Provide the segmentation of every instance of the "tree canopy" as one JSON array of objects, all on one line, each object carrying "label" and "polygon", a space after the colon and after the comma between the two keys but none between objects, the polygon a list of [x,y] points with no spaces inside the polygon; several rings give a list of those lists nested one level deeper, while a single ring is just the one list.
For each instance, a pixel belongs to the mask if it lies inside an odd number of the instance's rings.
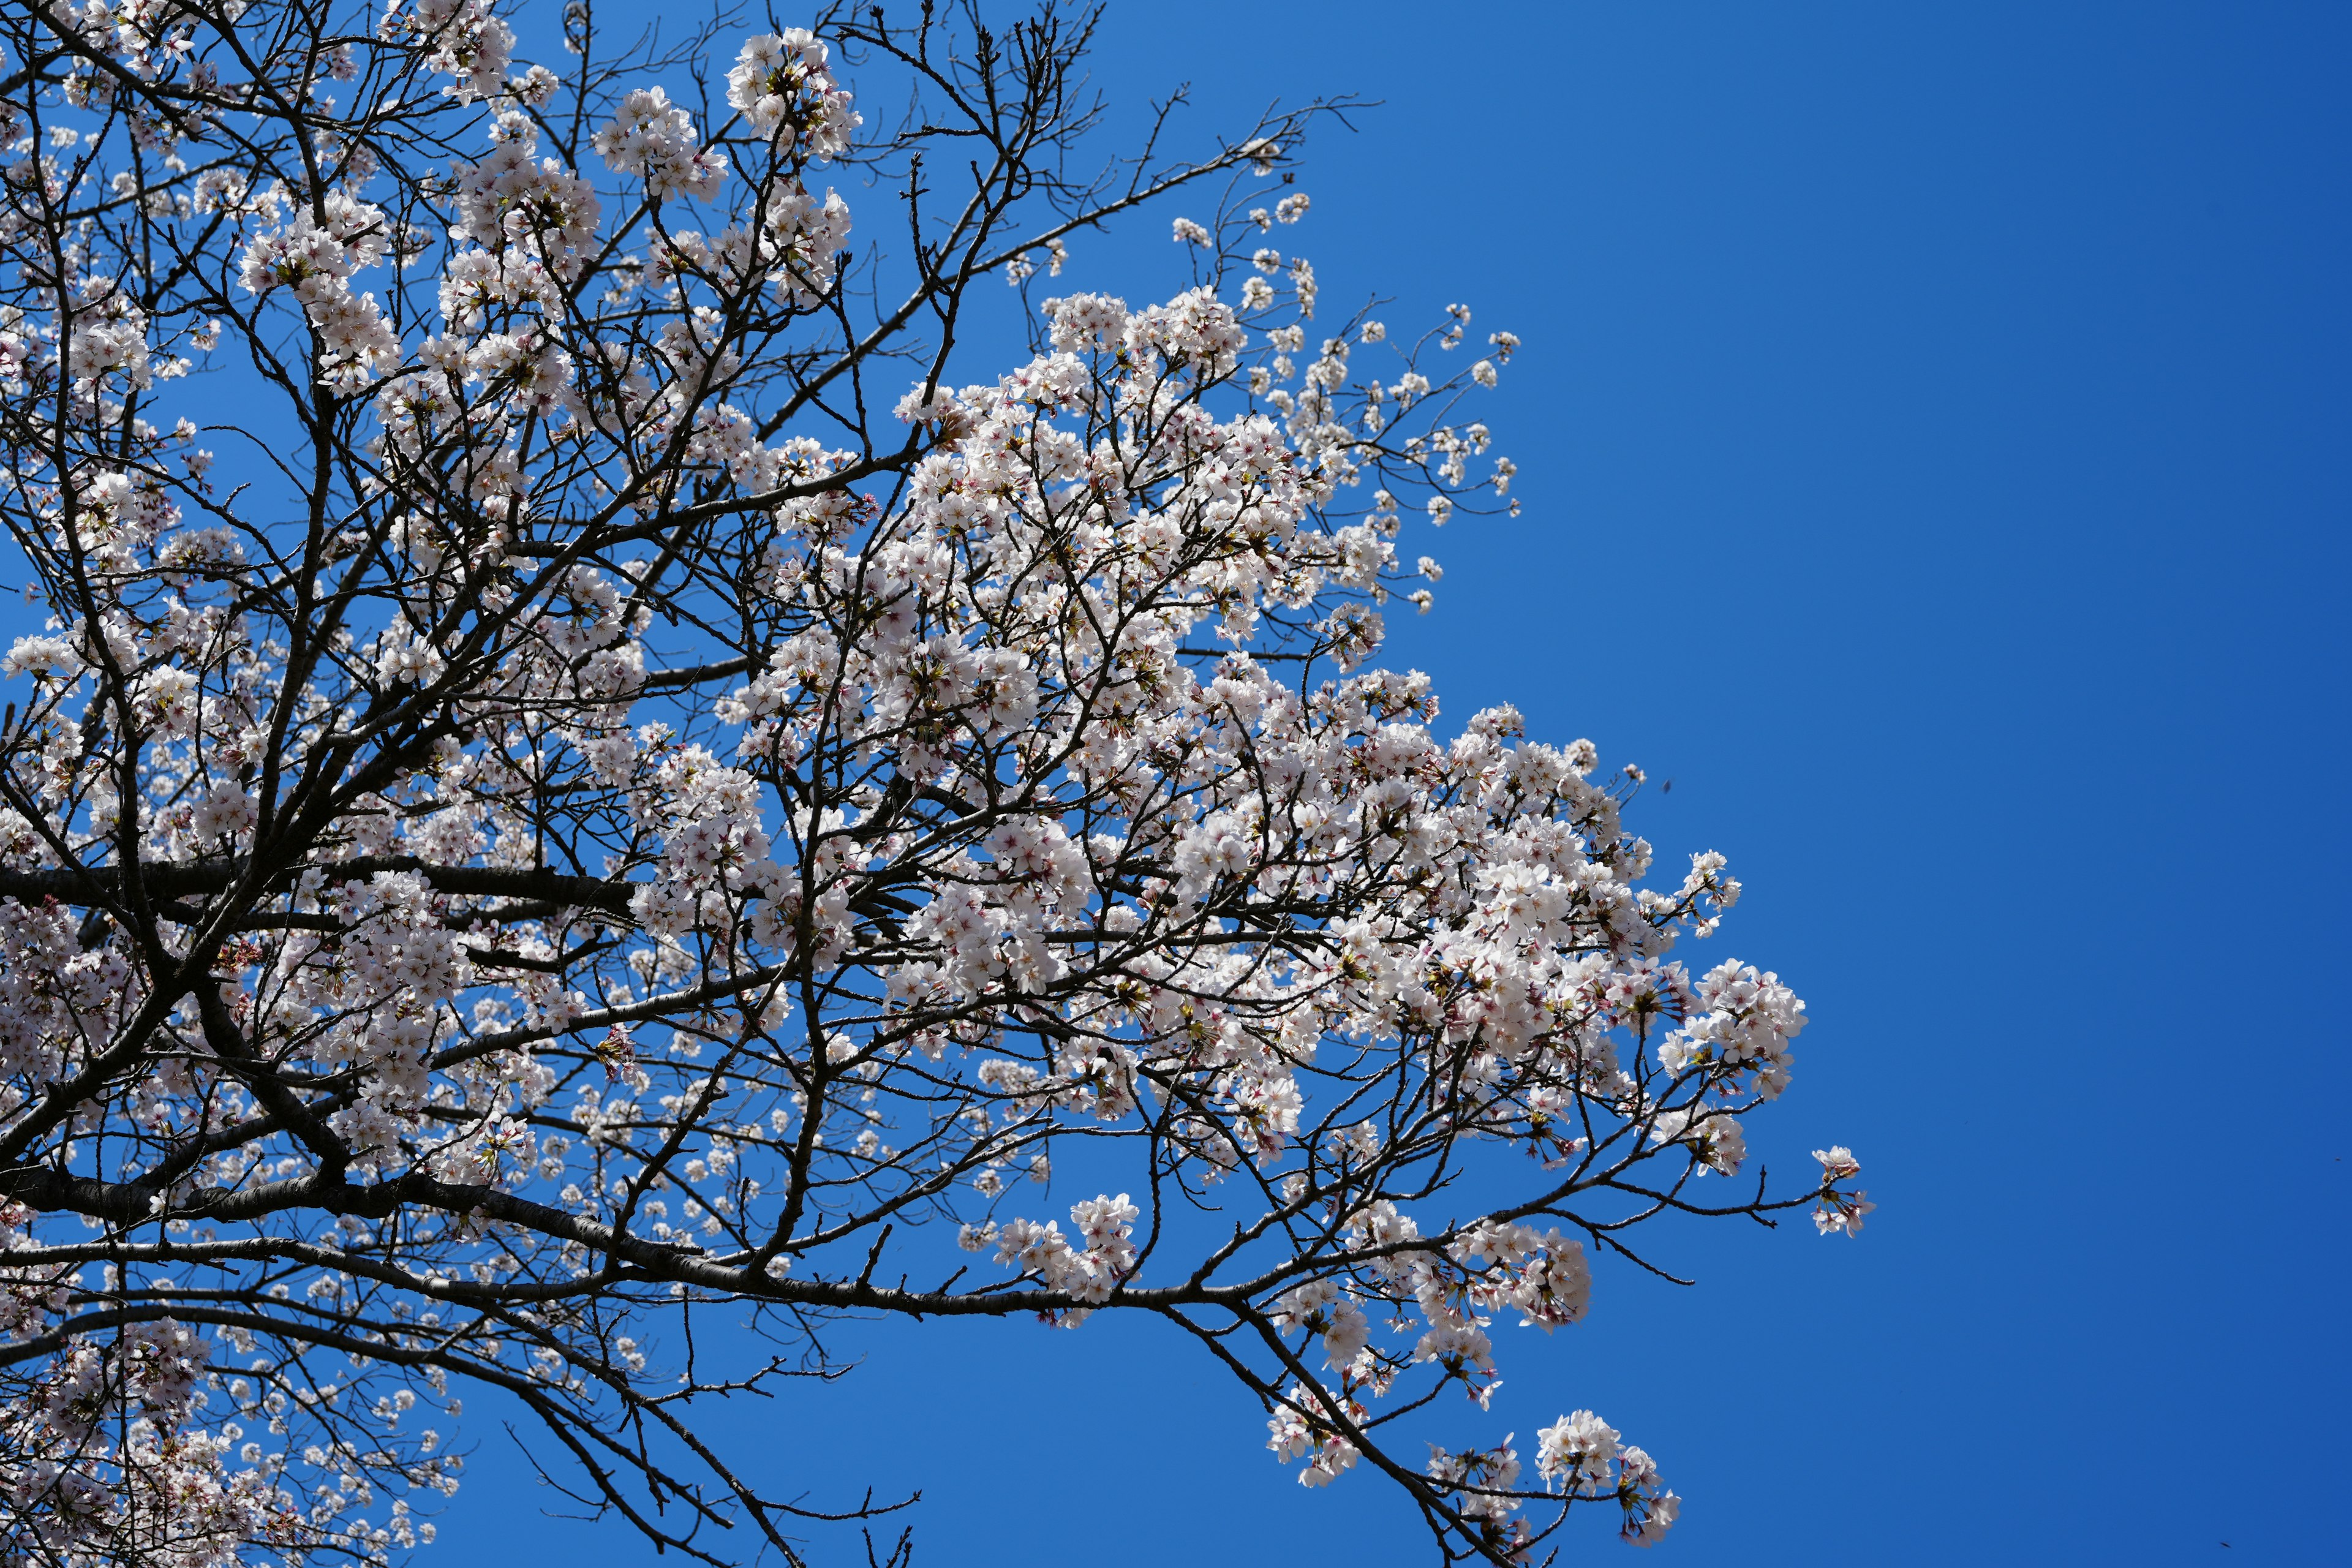
[{"label": "tree canopy", "polygon": [[[425,1539],[469,1383],[527,1410],[549,1475],[666,1546],[707,1562],[909,1553],[897,1499],[785,1499],[696,1432],[708,1400],[840,1368],[850,1318],[1156,1316],[1229,1373],[1302,1482],[1400,1487],[1447,1560],[1534,1561],[1582,1506],[1648,1545],[1677,1510],[1653,1459],[1588,1409],[1561,1415],[1523,1456],[1440,1395],[1486,1403],[1496,1321],[1576,1324],[1602,1254],[1652,1268],[1635,1227],[1673,1212],[1857,1229],[1867,1207],[1843,1148],[1787,1192],[1742,1176],[1744,1118],[1784,1089],[1803,1004],[1769,971],[1670,957],[1735,902],[1721,856],[1660,875],[1621,815],[1642,779],[1490,708],[1443,736],[1428,679],[1377,668],[1384,618],[1441,575],[1404,536],[1509,502],[1512,474],[1474,407],[1517,345],[1457,306],[1420,331],[1323,309],[1296,233],[1300,141],[1341,103],[1283,110],[1179,157],[1166,106],[1140,147],[1087,163],[1101,108],[1080,75],[1091,17],[828,10],[805,29],[728,23],[615,43],[574,0],[533,64],[486,0],[26,0],[0,17],[0,504],[47,626],[7,652],[0,816],[0,1558],[27,1565],[382,1560]],[[1196,286],[1147,304],[1052,289],[1072,237],[1122,219],[1168,225]],[[958,325],[994,310],[1028,325],[1025,362],[968,367]],[[852,98],[850,63],[890,83],[888,116]],[[679,1331],[701,1320],[751,1328],[698,1356]]]}]

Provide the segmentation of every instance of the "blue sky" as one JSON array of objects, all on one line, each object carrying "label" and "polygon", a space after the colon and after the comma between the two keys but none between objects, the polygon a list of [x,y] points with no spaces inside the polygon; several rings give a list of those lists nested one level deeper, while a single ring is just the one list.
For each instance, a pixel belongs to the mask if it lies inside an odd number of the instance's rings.
[{"label": "blue sky", "polygon": [[[1507,698],[1544,739],[1582,736],[1675,784],[1633,816],[1666,859],[1719,847],[1749,895],[1706,949],[1777,968],[1811,1004],[1793,1091],[1749,1136],[1782,1170],[1832,1139],[1858,1151],[1880,1210],[1859,1242],[1698,1227],[1669,1240],[1688,1291],[1603,1268],[1586,1323],[1510,1352],[1496,1421],[1522,1434],[1589,1405],[1653,1451],[1688,1505],[1665,1555],[1679,1563],[2315,1563],[2352,1560],[2346,1468],[2348,1131],[2331,1058],[2343,1047],[2347,583],[2352,13],[2325,5],[1279,5],[1114,4],[1096,75],[1123,112],[1189,75],[1202,136],[1274,97],[1349,91],[1387,102],[1312,148],[1302,229],[1333,310],[1377,289],[1399,324],[1460,300],[1527,341],[1486,416],[1520,467],[1525,515],[1405,542],[1447,564],[1435,613],[1399,626],[1388,661],[1433,672],[1453,720]],[[1105,1552],[1135,1568],[1220,1559],[1422,1564],[1432,1557],[1403,1502],[1361,1475],[1310,1494],[1264,1452],[1255,1406],[1166,1335],[1103,1319],[1071,1335],[1013,1323],[877,1331],[852,1379],[724,1413],[716,1430],[780,1491],[923,1486],[917,1562],[979,1568]],[[500,1435],[478,1420],[473,1480],[444,1516],[446,1568],[567,1552],[603,1564],[648,1561],[620,1531],[547,1524]],[[1165,214],[1076,247],[1070,285],[1147,297],[1178,287]],[[1622,1553],[1598,1520],[1568,1538],[1568,1561]]]}]

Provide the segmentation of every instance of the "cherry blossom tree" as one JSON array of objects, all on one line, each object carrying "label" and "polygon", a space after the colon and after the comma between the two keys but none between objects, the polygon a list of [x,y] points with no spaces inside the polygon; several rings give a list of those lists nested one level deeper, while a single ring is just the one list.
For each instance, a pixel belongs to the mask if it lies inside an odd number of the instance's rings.
[{"label": "cherry blossom tree", "polygon": [[[24,1565],[380,1560],[430,1538],[467,1394],[504,1400],[551,1479],[690,1559],[908,1557],[897,1498],[782,1499],[695,1426],[715,1398],[837,1373],[849,1319],[980,1316],[1076,1329],[1098,1311],[1150,1315],[1235,1380],[1236,1429],[1307,1483],[1398,1488],[1447,1561],[1533,1562],[1591,1509],[1648,1545],[1677,1512],[1654,1459],[1587,1409],[1561,1415],[1523,1452],[1488,1426],[1496,1323],[1569,1329],[1586,1314],[1596,1258],[1653,1268],[1635,1227],[1670,1214],[1861,1226],[1847,1151],[1786,1191],[1742,1171],[1745,1118],[1784,1089],[1803,1005],[1770,972],[1668,956],[1714,929],[1739,889],[1714,854],[1661,879],[1620,814],[1641,779],[1490,709],[1444,732],[1427,679],[1377,668],[1384,616],[1440,576],[1404,535],[1515,503],[1474,404],[1517,347],[1458,306],[1417,333],[1328,310],[1296,248],[1300,139],[1342,104],[1307,104],[1176,157],[1167,103],[1131,153],[1084,163],[1102,108],[1080,73],[1091,18],[1050,9],[1012,25],[856,7],[614,40],[587,3],[509,19],[472,0],[22,0],[0,13],[0,499],[32,606],[6,658],[0,797],[0,1560]],[[1119,220],[1169,231],[1195,286],[1145,304],[1052,288],[1074,244]],[[970,368],[956,346],[987,318],[1031,338],[1022,363]]]}]

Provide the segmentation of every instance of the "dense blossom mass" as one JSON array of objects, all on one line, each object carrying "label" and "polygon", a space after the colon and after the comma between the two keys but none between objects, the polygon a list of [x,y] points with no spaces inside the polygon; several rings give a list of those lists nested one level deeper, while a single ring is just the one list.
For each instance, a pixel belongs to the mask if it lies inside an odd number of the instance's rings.
[{"label": "dense blossom mass", "polygon": [[[1588,1506],[1648,1546],[1681,1507],[1650,1456],[1589,1409],[1495,1442],[1498,1328],[1573,1329],[1645,1219],[1812,1208],[1823,1232],[1857,1232],[1869,1207],[1843,1146],[1785,1194],[1748,1182],[1748,1117],[1787,1089],[1804,1005],[1769,970],[1677,956],[1739,893],[1716,854],[1664,871],[1620,816],[1641,774],[1528,736],[1508,706],[1443,726],[1428,679],[1376,665],[1387,613],[1431,606],[1442,569],[1407,535],[1517,503],[1476,404],[1519,345],[1454,304],[1421,333],[1334,311],[1291,238],[1310,210],[1295,157],[1318,110],[1277,115],[1187,163],[1152,154],[1075,184],[1065,153],[1097,120],[1077,72],[1087,26],[1050,13],[992,35],[840,12],[804,30],[611,47],[584,6],[509,19],[481,0],[58,0],[0,17],[0,502],[28,574],[0,758],[0,1560],[24,1565],[380,1560],[430,1539],[466,1398],[491,1397],[583,1501],[696,1556],[806,1555],[825,1518],[877,1522],[889,1500],[810,1498],[695,1436],[697,1400],[838,1371],[832,1335],[857,1317],[1154,1315],[1235,1376],[1302,1483],[1396,1486],[1451,1559],[1520,1563]],[[1152,204],[1185,278],[1142,299],[1076,287],[1075,241]],[[961,311],[1007,308],[1033,331],[1027,358],[984,376],[950,353]],[[869,128],[837,69],[846,46],[916,111]],[[751,1337],[685,1331],[751,1319],[782,1351],[732,1365]],[[853,230],[847,188],[897,209]]]}]

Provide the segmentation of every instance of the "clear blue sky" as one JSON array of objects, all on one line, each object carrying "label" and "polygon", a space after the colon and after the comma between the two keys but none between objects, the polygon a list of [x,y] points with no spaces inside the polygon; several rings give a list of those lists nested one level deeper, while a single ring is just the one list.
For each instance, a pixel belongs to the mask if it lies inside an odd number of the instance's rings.
[{"label": "clear blue sky", "polygon": [[[2348,1128],[2341,1100],[2345,765],[2352,10],[2320,5],[1116,4],[1097,76],[1124,108],[1191,77],[1203,133],[1273,97],[1350,90],[1388,103],[1314,149],[1303,229],[1333,309],[1379,288],[1399,323],[1459,298],[1528,342],[1489,407],[1527,513],[1420,540],[1449,567],[1434,615],[1403,626],[1391,660],[1433,671],[1454,719],[1507,697],[1543,738],[1583,736],[1676,784],[1634,816],[1665,857],[1720,847],[1750,894],[1708,949],[1777,967],[1811,1003],[1794,1091],[1750,1136],[1776,1166],[1832,1138],[1857,1149],[1881,1208],[1859,1243],[1695,1229],[1668,1249],[1702,1283],[1686,1292],[1603,1268],[1587,1323],[1511,1352],[1496,1419],[1527,1436],[1566,1407],[1594,1406],[1654,1451],[1689,1504],[1664,1557],[1680,1564],[2352,1563],[2347,1475]],[[1402,1501],[1361,1475],[1310,1494],[1265,1453],[1255,1405],[1163,1335],[1103,1320],[1072,1335],[1015,1324],[889,1331],[847,1383],[727,1414],[719,1430],[776,1488],[837,1500],[852,1481],[924,1486],[918,1563],[983,1568],[1106,1553],[1128,1568],[1216,1562],[1422,1564],[1431,1556]],[[550,1526],[488,1421],[472,1481],[445,1517],[444,1568],[568,1552],[597,1564],[650,1562],[620,1531]],[[1146,297],[1175,286],[1165,216],[1078,247],[1069,284]],[[1569,1562],[1622,1555],[1599,1520],[1567,1541]],[[1665,634],[1706,607],[1703,637]]]}]

